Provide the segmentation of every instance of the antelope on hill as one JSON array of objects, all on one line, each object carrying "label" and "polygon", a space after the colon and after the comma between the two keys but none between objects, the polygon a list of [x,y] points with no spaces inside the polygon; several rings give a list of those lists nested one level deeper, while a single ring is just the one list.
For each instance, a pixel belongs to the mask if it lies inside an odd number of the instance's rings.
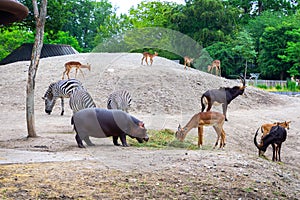
[{"label": "antelope on hill", "polygon": [[213,69],[215,69],[215,72],[217,76],[221,76],[221,64],[220,60],[214,60],[211,65],[208,65],[208,72],[212,74],[213,73]]},{"label": "antelope on hill", "polygon": [[62,79],[64,79],[64,75],[66,74],[68,78],[69,79],[70,79],[69,74],[71,70],[73,67],[76,68],[75,77],[76,79],[78,69],[79,69],[83,76],[84,78],[84,75],[81,69],[83,68],[87,68],[90,72],[91,68],[91,65],[90,64],[84,65],[77,61],[70,61],[66,63],[65,64],[65,71],[63,72]]},{"label": "antelope on hill", "polygon": [[182,129],[180,124],[176,133],[176,138],[182,141],[184,140],[187,134],[190,130],[194,128],[198,128],[198,147],[201,147],[203,144],[203,126],[213,126],[213,127],[217,134],[217,139],[214,148],[218,145],[219,138],[220,140],[220,148],[223,148],[225,145],[225,132],[223,128],[224,120],[225,122],[225,117],[223,114],[216,112],[202,112],[195,114],[186,125]]},{"label": "antelope on hill", "polygon": [[184,59],[184,69],[187,69],[187,65],[189,68],[194,59],[187,56],[185,56]]},{"label": "antelope on hill", "polygon": [[146,61],[147,65],[149,65],[148,62],[148,56],[150,59],[150,64],[151,66],[153,62],[153,58],[159,54],[156,52],[153,54],[152,54],[148,52],[143,52],[143,56],[141,62],[142,66],[143,64],[143,62],[145,58],[145,63]]}]

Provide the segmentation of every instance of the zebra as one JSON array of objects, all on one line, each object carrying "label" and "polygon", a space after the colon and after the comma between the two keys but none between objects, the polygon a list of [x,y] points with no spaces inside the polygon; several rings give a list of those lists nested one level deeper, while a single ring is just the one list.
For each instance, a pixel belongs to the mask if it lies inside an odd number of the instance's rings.
[{"label": "zebra", "polygon": [[74,114],[78,111],[87,108],[91,108],[96,107],[96,105],[93,100],[90,94],[84,89],[77,89],[73,91],[73,92],[70,96],[69,104],[71,109],[73,110],[73,114]]},{"label": "zebra", "polygon": [[110,109],[118,109],[124,111],[128,113],[128,108],[130,107],[132,99],[130,93],[128,91],[124,90],[119,90],[110,94],[108,98],[107,104],[107,108]]},{"label": "zebra", "polygon": [[45,94],[42,98],[45,102],[45,112],[50,115],[56,102],[57,98],[61,98],[61,110],[62,108],[61,115],[65,114],[64,113],[64,102],[63,98],[69,98],[75,89],[79,88],[84,89],[84,88],[81,82],[75,79],[69,79],[67,80],[61,80],[50,84]]}]

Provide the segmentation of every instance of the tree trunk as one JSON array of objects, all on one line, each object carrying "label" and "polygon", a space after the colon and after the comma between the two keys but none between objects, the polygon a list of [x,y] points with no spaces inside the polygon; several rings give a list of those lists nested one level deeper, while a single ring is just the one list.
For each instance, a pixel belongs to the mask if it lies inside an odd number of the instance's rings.
[{"label": "tree trunk", "polygon": [[247,70],[247,61],[246,59],[245,68],[244,77],[246,80]]},{"label": "tree trunk", "polygon": [[43,45],[44,29],[46,17],[47,5],[47,0],[42,0],[41,3],[40,10],[40,14],[39,12],[36,0],[32,0],[33,4],[34,14],[36,22],[36,34],[31,57],[31,61],[28,72],[28,76],[26,92],[26,115],[27,125],[28,137],[35,137],[37,136],[35,128],[34,107],[34,97],[35,81],[36,73],[38,68],[40,57],[41,52]]}]

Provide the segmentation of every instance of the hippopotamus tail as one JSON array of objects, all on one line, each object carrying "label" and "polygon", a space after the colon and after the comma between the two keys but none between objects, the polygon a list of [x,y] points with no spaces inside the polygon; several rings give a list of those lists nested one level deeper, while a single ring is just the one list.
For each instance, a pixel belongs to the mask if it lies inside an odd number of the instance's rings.
[{"label": "hippopotamus tail", "polygon": [[73,127],[73,132],[75,130],[77,134],[77,132],[76,127],[74,121],[74,117],[72,115],[71,121],[71,125],[75,125]]}]

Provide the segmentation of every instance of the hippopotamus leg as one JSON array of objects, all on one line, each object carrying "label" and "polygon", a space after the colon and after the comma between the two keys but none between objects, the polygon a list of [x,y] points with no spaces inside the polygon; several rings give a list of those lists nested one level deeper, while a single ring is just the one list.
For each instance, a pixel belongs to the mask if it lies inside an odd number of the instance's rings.
[{"label": "hippopotamus leg", "polygon": [[120,146],[120,144],[118,142],[118,136],[113,136],[113,142],[115,146]]},{"label": "hippopotamus leg", "polygon": [[89,136],[87,136],[83,139],[88,146],[95,146],[95,144],[94,144],[90,141]]},{"label": "hippopotamus leg", "polygon": [[75,138],[77,142],[79,148],[85,148],[85,147],[82,142],[81,138],[79,136],[77,132]]},{"label": "hippopotamus leg", "polygon": [[122,143],[123,148],[124,147],[128,147],[129,146],[126,141],[126,133],[125,135],[124,133],[120,135],[120,139]]}]

